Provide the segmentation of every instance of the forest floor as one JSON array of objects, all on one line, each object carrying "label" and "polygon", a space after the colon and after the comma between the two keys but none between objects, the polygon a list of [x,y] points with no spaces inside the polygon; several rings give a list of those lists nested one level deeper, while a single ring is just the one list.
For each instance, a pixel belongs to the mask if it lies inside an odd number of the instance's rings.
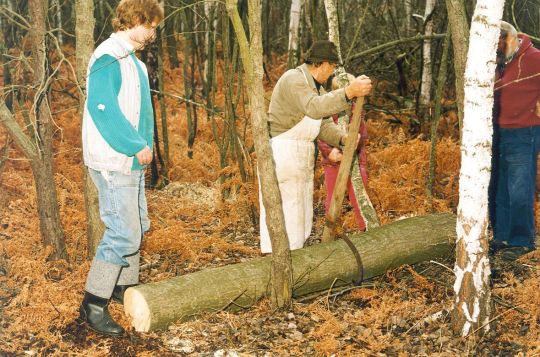
[{"label": "forest floor", "polygon": [[[310,356],[315,355],[358,356],[454,356],[459,355],[540,356],[540,251],[535,251],[513,262],[492,259],[493,308],[490,332],[479,337],[459,338],[452,333],[450,313],[453,301],[453,257],[399,268],[346,291],[331,291],[309,300],[297,300],[290,311],[274,311],[267,299],[246,310],[234,313],[225,311],[202,315],[193,320],[172,325],[166,330],[148,333],[129,332],[125,338],[106,338],[95,334],[76,320],[89,264],[86,255],[86,227],[81,179],[80,119],[77,114],[76,100],[56,93],[52,105],[58,132],[55,146],[56,184],[69,257],[68,261],[50,261],[40,239],[35,190],[29,164],[16,149],[11,149],[0,177],[0,356],[68,355],[101,356]],[[169,185],[162,189],[148,189],[147,195],[152,228],[143,241],[141,282],[152,282],[213,267],[236,263],[260,256],[258,245],[258,226],[252,223],[250,207],[258,206],[256,180],[243,184],[236,165],[220,168],[218,149],[212,134],[211,125],[201,110],[192,159],[187,158],[185,105],[167,97],[171,160]],[[423,134],[413,139],[407,133],[412,112],[403,111],[392,115],[373,110],[368,112],[368,141],[369,194],[383,224],[405,217],[425,214],[432,211],[425,194],[430,144]],[[459,155],[455,112],[446,112],[440,124],[433,208],[436,212],[456,212],[458,197]],[[317,244],[322,231],[324,192],[321,167],[317,167],[315,183],[315,226],[308,244]],[[183,93],[180,69],[167,71],[166,87],[169,92]],[[383,96],[385,84],[381,81],[369,102],[376,107],[389,107]],[[120,305],[111,303],[112,314],[126,329],[130,326]],[[354,224],[350,207],[346,207],[344,231],[354,231]],[[272,68],[273,78],[267,85],[269,89],[285,68],[281,67]],[[231,189],[231,195],[225,200],[221,194],[223,188]],[[229,178],[221,185],[218,177],[225,172]],[[0,142],[5,142],[5,133],[0,130]],[[250,147],[252,141],[248,136],[245,143]],[[219,93],[217,102],[223,101],[223,94]],[[247,171],[254,172],[253,163]]]}]

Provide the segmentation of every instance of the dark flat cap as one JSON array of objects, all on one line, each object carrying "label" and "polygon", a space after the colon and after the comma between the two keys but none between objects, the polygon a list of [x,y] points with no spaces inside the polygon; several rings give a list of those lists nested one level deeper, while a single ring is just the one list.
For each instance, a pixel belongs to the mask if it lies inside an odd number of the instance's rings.
[{"label": "dark flat cap", "polygon": [[330,63],[334,63],[339,64],[340,62],[336,46],[333,42],[326,40],[318,40],[313,43],[311,47],[306,54],[305,61],[311,63],[322,62],[326,61]]}]

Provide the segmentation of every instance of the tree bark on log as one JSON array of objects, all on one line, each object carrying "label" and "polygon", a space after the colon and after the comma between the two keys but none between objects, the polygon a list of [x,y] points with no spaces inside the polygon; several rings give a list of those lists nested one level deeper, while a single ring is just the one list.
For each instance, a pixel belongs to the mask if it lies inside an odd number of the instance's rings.
[{"label": "tree bark on log", "polygon": [[[126,290],[124,309],[136,331],[147,331],[165,328],[175,321],[188,319],[203,313],[246,308],[270,294],[271,257],[261,257],[242,263],[209,269],[159,282],[141,285]],[[363,275],[366,279],[383,274],[388,270],[406,264],[410,264],[446,256],[451,253],[455,239],[456,217],[447,213],[405,219],[359,234],[352,235],[351,240],[363,259]],[[349,284],[358,276],[358,267],[353,252],[342,239],[331,242],[312,246],[291,252],[293,264],[293,296],[298,297],[311,293]]]}]

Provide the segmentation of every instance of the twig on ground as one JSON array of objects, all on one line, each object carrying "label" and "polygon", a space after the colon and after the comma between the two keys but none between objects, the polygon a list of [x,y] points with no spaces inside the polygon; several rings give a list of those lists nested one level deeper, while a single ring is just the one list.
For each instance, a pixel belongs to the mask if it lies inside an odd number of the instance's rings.
[{"label": "twig on ground", "polygon": [[453,275],[454,271],[452,269],[441,263],[433,260],[430,260],[429,262],[440,266],[446,269],[452,273]]}]

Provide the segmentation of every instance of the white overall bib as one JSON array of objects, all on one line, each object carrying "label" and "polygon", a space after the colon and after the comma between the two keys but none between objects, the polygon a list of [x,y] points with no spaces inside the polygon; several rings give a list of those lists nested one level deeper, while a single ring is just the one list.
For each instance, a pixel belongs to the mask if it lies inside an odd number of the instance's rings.
[{"label": "white overall bib", "polygon": [[[306,116],[292,128],[270,140],[276,167],[277,178],[282,200],[282,205],[289,244],[291,250],[302,248],[312,229],[313,213],[313,186],[315,155],[315,147],[314,142],[320,131],[321,121]],[[262,254],[272,252],[271,243],[267,226],[265,209],[263,204],[261,191],[259,189],[260,215],[260,241]]]}]

